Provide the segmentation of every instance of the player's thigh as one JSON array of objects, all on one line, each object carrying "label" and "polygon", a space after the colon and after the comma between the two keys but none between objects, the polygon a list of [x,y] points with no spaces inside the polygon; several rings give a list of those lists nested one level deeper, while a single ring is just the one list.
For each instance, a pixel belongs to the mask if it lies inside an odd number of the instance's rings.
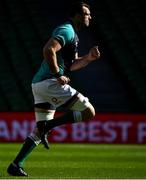
[{"label": "player's thigh", "polygon": [[32,86],[32,90],[34,97],[35,104],[36,104],[44,102],[48,102],[54,106],[56,108],[57,108],[64,104],[74,96],[77,92],[76,90],[69,85],[68,84],[62,85],[55,79],[50,79],[37,83],[33,84]]},{"label": "player's thigh", "polygon": [[82,117],[83,122],[85,120],[86,120],[90,119],[95,116],[95,110],[91,103],[90,103],[88,98],[84,96],[80,93],[77,95],[77,100],[72,106],[70,109],[74,111],[77,111],[81,113]]}]

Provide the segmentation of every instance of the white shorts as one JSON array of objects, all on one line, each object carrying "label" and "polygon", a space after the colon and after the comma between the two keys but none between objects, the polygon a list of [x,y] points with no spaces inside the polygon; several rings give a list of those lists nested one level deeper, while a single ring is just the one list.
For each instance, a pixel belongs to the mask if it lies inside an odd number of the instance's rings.
[{"label": "white shorts", "polygon": [[[52,79],[47,79],[43,81],[36,83],[32,83],[32,90],[34,98],[34,104],[44,103],[49,102],[55,109],[62,105],[63,105],[66,103],[74,96],[78,93],[76,90],[69,85],[68,84],[62,85],[57,81],[58,80],[54,78]],[[77,102],[77,107],[75,107],[75,104],[73,105],[75,110],[77,109],[82,111],[83,110],[87,108],[88,104],[88,98],[84,97],[83,95],[79,93],[80,99],[81,99],[80,102]]]}]

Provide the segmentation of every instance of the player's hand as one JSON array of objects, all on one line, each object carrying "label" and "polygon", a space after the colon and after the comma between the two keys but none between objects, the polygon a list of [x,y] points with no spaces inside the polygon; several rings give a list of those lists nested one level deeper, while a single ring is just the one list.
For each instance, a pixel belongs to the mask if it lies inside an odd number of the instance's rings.
[{"label": "player's hand", "polygon": [[88,55],[89,61],[93,61],[100,58],[100,52],[98,48],[98,46],[93,46],[95,47],[92,47],[89,51]]},{"label": "player's hand", "polygon": [[68,84],[70,81],[70,79],[68,77],[64,76],[59,76],[61,77],[57,78],[57,81],[62,85]]}]

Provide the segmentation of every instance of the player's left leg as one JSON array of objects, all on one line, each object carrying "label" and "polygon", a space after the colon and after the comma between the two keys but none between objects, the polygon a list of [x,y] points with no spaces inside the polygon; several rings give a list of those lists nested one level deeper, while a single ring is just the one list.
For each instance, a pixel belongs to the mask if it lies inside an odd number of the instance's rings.
[{"label": "player's left leg", "polygon": [[8,174],[12,176],[28,176],[28,175],[23,169],[23,164],[25,160],[33,150],[40,142],[40,138],[36,135],[35,130],[25,139],[25,140],[20,150],[17,155],[13,161],[14,162],[11,162],[7,169]]},{"label": "player's left leg", "polygon": [[[7,169],[8,174],[14,176],[28,176],[28,174],[24,171],[23,166],[24,163],[27,158],[33,150],[33,149],[39,145],[41,141],[40,139],[40,135],[36,126],[33,131],[25,140],[20,150],[17,155],[13,161],[9,166]],[[49,109],[49,110],[47,109],[51,106],[47,103],[40,103],[42,104],[37,104],[35,109],[38,110],[35,113],[37,122],[45,119],[48,120],[52,119],[54,116],[55,110]]]}]

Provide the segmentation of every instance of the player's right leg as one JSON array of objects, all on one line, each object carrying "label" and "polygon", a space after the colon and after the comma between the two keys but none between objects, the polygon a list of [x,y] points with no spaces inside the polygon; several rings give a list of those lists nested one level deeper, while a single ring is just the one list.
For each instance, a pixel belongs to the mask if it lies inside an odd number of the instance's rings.
[{"label": "player's right leg", "polygon": [[44,118],[44,120],[37,122],[37,126],[40,134],[41,135],[41,139],[45,147],[47,148],[47,140],[45,137],[47,132],[57,126],[58,126],[69,123],[74,123],[83,121],[91,119],[95,115],[95,111],[93,106],[91,104],[88,99],[69,85],[67,84],[63,85],[60,85],[56,79],[49,79],[51,80],[46,80],[40,83],[33,85],[33,93],[35,98],[35,102],[38,103],[42,98],[43,97],[55,107],[61,107],[61,106],[69,111],[62,116],[48,121]]},{"label": "player's right leg", "polygon": [[44,118],[44,122],[43,120],[38,122],[37,125],[37,127],[41,126],[40,127],[39,129],[41,134],[42,134],[44,145],[46,148],[47,142],[45,139],[45,133],[47,133],[47,132],[55,127],[65,124],[75,123],[82,122],[88,120],[89,120],[95,116],[95,112],[94,108],[90,102],[89,102],[88,98],[84,97],[81,93],[75,93],[70,99],[64,103],[62,107],[63,107],[67,110],[69,110],[68,112],[64,113],[64,115],[58,117],[48,121],[47,122]]}]

